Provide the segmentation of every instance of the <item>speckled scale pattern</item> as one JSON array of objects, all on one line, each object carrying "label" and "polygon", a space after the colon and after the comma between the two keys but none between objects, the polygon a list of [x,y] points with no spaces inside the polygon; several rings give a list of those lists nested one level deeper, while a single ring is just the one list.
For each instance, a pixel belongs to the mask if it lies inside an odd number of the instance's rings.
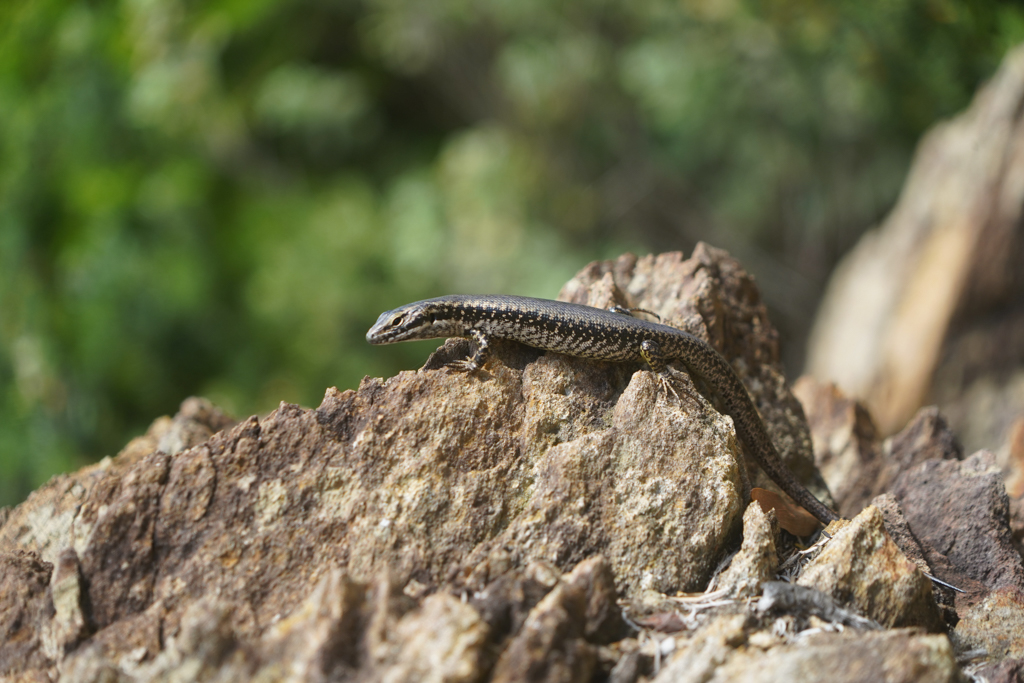
[{"label": "speckled scale pattern", "polygon": [[681,335],[700,343],[696,338],[675,328],[645,321],[628,315],[576,304],[532,298],[495,295],[491,296],[449,296],[423,302],[439,304],[439,312],[462,322],[466,330],[475,329],[491,337],[514,340],[534,347],[578,357],[619,362],[642,361],[639,344],[646,339],[655,340],[669,355],[682,350],[675,347],[685,343]]},{"label": "speckled scale pattern", "polygon": [[[367,340],[376,343],[455,336],[471,336],[475,331],[487,338],[509,339],[537,348],[583,358],[617,362],[642,362],[641,345],[645,340],[657,343],[663,362],[678,361],[718,392],[725,410],[733,419],[738,438],[763,469],[786,493],[823,523],[838,519],[837,515],[821,503],[798,481],[781,460],[743,384],[730,365],[713,347],[696,337],[676,328],[620,313],[572,303],[507,295],[450,295],[413,303],[384,313],[367,334]],[[422,323],[426,318],[437,323],[431,326],[418,328],[412,323]]]}]

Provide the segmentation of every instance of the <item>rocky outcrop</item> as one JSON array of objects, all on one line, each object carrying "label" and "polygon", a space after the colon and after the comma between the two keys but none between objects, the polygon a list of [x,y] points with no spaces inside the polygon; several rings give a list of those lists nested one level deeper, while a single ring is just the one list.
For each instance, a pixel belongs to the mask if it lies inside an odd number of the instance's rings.
[{"label": "rocky outcrop", "polygon": [[[930,584],[885,534],[877,511],[835,526],[832,541],[805,554],[748,493],[775,486],[740,451],[731,425],[694,386],[672,397],[646,368],[585,361],[507,343],[494,343],[494,358],[472,376],[445,366],[470,351],[465,340],[449,340],[417,371],[364,380],[356,391],[330,390],[315,411],[285,404],[266,417],[233,422],[206,402],[190,398],[175,419],[162,419],[115,458],[53,480],[8,514],[0,530],[4,643],[0,648],[0,668],[6,675],[75,681],[244,680],[630,681],[667,675],[695,655],[733,667],[757,666],[749,655],[709,654],[712,644],[757,643],[767,662],[793,667],[786,648],[823,624],[854,630],[910,625],[942,631]],[[562,296],[578,302],[643,308],[710,341],[729,358],[749,388],[786,460],[820,496],[828,495],[813,467],[810,433],[801,408],[781,377],[775,336],[749,276],[722,251],[701,245],[688,260],[677,254],[595,263],[568,284]],[[884,651],[936,672],[953,671],[939,637],[899,631],[907,646]],[[797,581],[802,598],[760,611],[751,600],[781,574]]]},{"label": "rocky outcrop", "polygon": [[285,404],[268,416],[234,422],[207,402],[190,398],[175,419],[163,418],[116,457],[53,480],[5,515],[0,530],[0,673],[21,680],[255,680],[520,681],[757,680],[842,678],[850,672],[908,672],[906,680],[962,680],[957,656],[978,671],[1010,671],[1020,655],[1022,569],[1001,477],[989,454],[967,458],[939,412],[925,409],[902,433],[881,442],[867,411],[835,388],[805,379],[791,395],[780,373],[775,337],[750,278],[724,253],[701,245],[689,260],[677,254],[594,263],[567,286],[562,296],[578,302],[643,308],[710,341],[734,363],[791,466],[823,497],[828,494],[810,463],[815,456],[835,486],[846,517],[812,547],[802,551],[776,519],[790,514],[776,488],[739,449],[731,424],[694,386],[671,397],[648,369],[581,360],[498,342],[491,363],[472,376],[446,367],[471,349],[464,340],[448,340],[418,371],[364,380],[358,390],[330,390],[315,411]]}]

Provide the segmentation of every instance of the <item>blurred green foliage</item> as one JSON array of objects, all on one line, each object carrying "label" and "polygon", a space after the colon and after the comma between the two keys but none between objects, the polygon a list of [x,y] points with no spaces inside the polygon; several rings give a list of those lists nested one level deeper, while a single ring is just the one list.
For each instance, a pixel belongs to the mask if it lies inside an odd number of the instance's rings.
[{"label": "blurred green foliage", "polygon": [[362,336],[381,310],[421,297],[456,291],[495,291],[550,296],[586,261],[624,251],[690,247],[699,238],[733,249],[758,273],[768,296],[799,333],[835,258],[892,205],[917,137],[929,124],[960,109],[1009,47],[1024,39],[1024,10],[995,0],[687,0],[680,1],[396,0],[31,0],[0,5],[0,504],[16,502],[50,475],[111,452],[189,395],[204,394],[237,415],[270,410],[281,400],[317,405],[326,386],[354,387],[364,374],[385,375],[418,366],[432,345],[369,348]]}]

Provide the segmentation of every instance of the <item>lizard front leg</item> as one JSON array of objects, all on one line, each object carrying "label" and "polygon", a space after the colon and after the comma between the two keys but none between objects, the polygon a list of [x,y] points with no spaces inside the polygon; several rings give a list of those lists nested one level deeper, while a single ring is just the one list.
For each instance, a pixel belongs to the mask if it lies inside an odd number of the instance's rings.
[{"label": "lizard front leg", "polygon": [[453,361],[447,365],[456,370],[470,372],[474,372],[482,367],[486,362],[489,356],[489,337],[481,331],[475,329],[471,329],[468,334],[476,343],[476,350],[470,358]]}]

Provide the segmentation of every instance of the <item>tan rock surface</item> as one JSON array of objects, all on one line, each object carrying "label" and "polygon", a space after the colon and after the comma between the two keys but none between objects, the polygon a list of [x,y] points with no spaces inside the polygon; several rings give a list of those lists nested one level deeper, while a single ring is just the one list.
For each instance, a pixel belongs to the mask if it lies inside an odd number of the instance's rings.
[{"label": "tan rock surface", "polygon": [[860,683],[866,681],[884,681],[888,683],[954,683],[968,680],[960,673],[948,639],[939,635],[925,635],[908,629],[884,633],[824,633],[808,637],[797,643],[774,646],[765,652],[756,647],[736,648],[736,643],[725,640],[717,650],[707,646],[696,663],[682,658],[677,668],[674,661],[654,680],[661,683],[748,681],[753,682],[796,681],[830,683]]},{"label": "tan rock surface", "polygon": [[920,626],[935,631],[942,631],[942,624],[929,581],[914,562],[908,559],[891,540],[885,530],[881,513],[876,507],[869,506],[862,513],[838,530],[818,555],[804,569],[795,583],[822,591],[886,627]]},{"label": "tan rock surface", "polygon": [[760,594],[764,582],[773,580],[779,565],[776,541],[779,532],[774,517],[774,511],[765,514],[757,503],[751,503],[744,514],[743,521],[743,540],[740,550],[732,559],[727,570],[719,577],[715,586],[716,590],[723,590],[733,597],[747,597]]},{"label": "tan rock surface", "polygon": [[846,518],[853,517],[863,509],[877,493],[879,474],[882,467],[877,429],[866,407],[860,403],[848,397],[833,383],[820,382],[806,374],[794,384],[793,390],[804,409],[810,424],[815,461],[837,502],[837,511]]},{"label": "tan rock surface", "polygon": [[[206,402],[191,399],[175,419],[162,419],[114,459],[52,481],[0,520],[0,630],[0,672],[25,680],[104,681],[469,681],[500,680],[591,681],[774,679],[822,680],[860,672],[893,680],[959,680],[947,637],[879,627],[909,624],[940,630],[939,611],[921,571],[968,572],[921,539],[933,539],[908,488],[886,510],[915,559],[909,561],[884,532],[881,513],[870,507],[856,520],[832,525],[835,535],[809,563],[773,519],[746,498],[751,484],[770,484],[740,452],[730,423],[700,394],[670,398],[646,368],[589,362],[500,342],[484,370],[471,376],[445,367],[470,349],[464,340],[449,340],[417,371],[364,380],[356,391],[330,390],[315,411],[285,404],[270,415],[234,423]],[[732,359],[795,469],[808,472],[812,440],[800,406],[782,381],[773,334],[751,281],[725,253],[701,246],[690,260],[675,254],[592,264],[566,287],[566,297],[643,307],[712,341]],[[862,494],[929,468],[966,466],[938,415],[926,412],[886,445],[848,430],[850,410],[812,411],[820,435],[861,468]],[[967,468],[953,484],[980,492],[970,533],[1009,534],[999,524],[998,474]],[[1001,636],[1005,623],[971,617],[957,643],[963,647]],[[944,613],[950,623],[990,593],[981,582],[970,602],[949,600]],[[702,592],[734,552],[711,592]],[[955,536],[957,518],[938,517]],[[850,450],[828,431],[846,431]],[[811,470],[808,483],[824,490]]]},{"label": "tan rock surface", "polygon": [[901,431],[882,441],[865,406],[847,396],[834,384],[820,382],[809,376],[804,376],[794,385],[794,392],[804,406],[810,427],[816,462],[827,482],[834,492],[839,511],[848,518],[856,515],[877,496],[889,491],[901,473],[923,462],[933,459],[959,460],[963,458],[963,449],[942,413],[935,406],[923,407]]},{"label": "tan rock surface", "polygon": [[987,657],[998,660],[1008,657],[1018,659],[1024,658],[1024,597],[1015,588],[1002,588],[992,593],[969,609],[957,625],[955,632],[955,639],[962,650],[979,649],[985,652]]},{"label": "tan rock surface", "polygon": [[[326,680],[349,677],[389,680],[475,680],[488,671],[512,680],[526,671],[546,670],[554,681],[611,671],[619,656],[600,648],[625,635],[616,599],[649,591],[701,590],[738,538],[749,478],[730,421],[695,391],[682,401],[665,393],[648,369],[590,362],[499,342],[485,370],[470,376],[444,366],[467,351],[465,341],[451,340],[419,370],[385,380],[366,377],[357,391],[329,390],[316,411],[285,404],[270,415],[234,423],[204,400],[188,400],[175,420],[163,419],[115,459],[55,479],[6,516],[0,531],[0,555],[16,567],[0,597],[25,606],[18,623],[30,623],[8,661],[9,671],[62,672],[67,680],[188,678]],[[709,339],[735,361],[790,462],[813,478],[809,437],[799,405],[784,386],[774,334],[750,278],[723,252],[701,245],[690,260],[674,254],[593,264],[566,288],[602,306],[616,301],[646,308]],[[749,479],[764,479],[752,466]]]}]

